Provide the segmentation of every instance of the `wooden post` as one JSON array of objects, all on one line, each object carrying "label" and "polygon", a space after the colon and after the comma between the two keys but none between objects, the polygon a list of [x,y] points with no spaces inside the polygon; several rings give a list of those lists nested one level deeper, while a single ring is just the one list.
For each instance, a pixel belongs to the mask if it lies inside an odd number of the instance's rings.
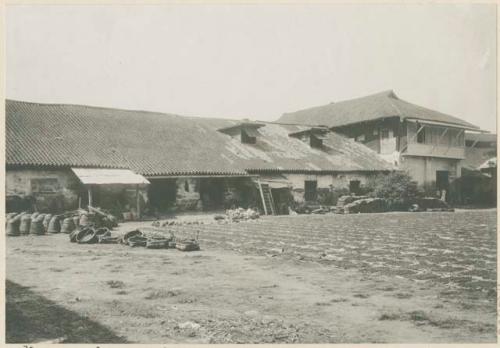
[{"label": "wooden post", "polygon": [[[456,139],[456,140],[458,144],[459,139],[461,136],[461,135],[465,133],[465,130],[463,129],[461,129],[458,133],[455,139]],[[464,142],[459,144],[459,146],[465,146],[465,135],[464,137]]]},{"label": "wooden post", "polygon": [[139,186],[140,185],[136,185],[136,203],[137,217],[140,221],[141,216],[140,203]]},{"label": "wooden post", "polygon": [[93,206],[92,193],[92,186],[89,185],[88,188],[88,204],[89,206]]},{"label": "wooden post", "polygon": [[[479,141],[480,140],[475,140],[471,146],[470,147],[472,150],[474,148]],[[458,140],[457,141],[458,143]]]}]

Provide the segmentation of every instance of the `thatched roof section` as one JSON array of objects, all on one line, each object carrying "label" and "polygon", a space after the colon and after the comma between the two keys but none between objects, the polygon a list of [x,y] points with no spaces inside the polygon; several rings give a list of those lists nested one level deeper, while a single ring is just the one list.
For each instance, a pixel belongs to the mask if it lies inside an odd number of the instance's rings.
[{"label": "thatched roof section", "polygon": [[398,117],[402,120],[410,118],[445,123],[466,128],[475,129],[479,127],[455,117],[407,102],[398,98],[393,91],[385,91],[380,93],[358,98],[306,109],[294,112],[284,114],[277,122],[296,124],[319,125],[324,125],[330,127],[338,127],[363,122],[392,117]]}]

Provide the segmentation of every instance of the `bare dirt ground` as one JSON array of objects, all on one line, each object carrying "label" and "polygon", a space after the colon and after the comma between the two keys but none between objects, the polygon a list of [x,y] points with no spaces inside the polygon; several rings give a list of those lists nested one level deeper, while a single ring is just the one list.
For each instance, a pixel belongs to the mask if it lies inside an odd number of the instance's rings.
[{"label": "bare dirt ground", "polygon": [[[278,217],[267,217],[255,221],[223,225],[215,224],[176,226],[169,228],[179,236],[192,236],[199,230],[202,251],[185,253],[175,250],[152,250],[116,245],[79,245],[70,243],[67,235],[8,237],[7,245],[7,342],[35,342],[64,337],[64,342],[93,343],[115,342],[168,343],[359,343],[496,342],[496,210],[476,210],[453,213],[403,213]],[[117,233],[132,229],[138,224],[123,224]]]}]

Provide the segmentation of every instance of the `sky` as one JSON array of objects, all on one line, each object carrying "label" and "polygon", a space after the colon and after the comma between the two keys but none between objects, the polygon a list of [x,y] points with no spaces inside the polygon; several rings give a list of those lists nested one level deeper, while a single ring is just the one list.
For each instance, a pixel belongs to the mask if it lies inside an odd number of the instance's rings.
[{"label": "sky", "polygon": [[448,4],[271,4],[191,4],[162,5],[83,5],[8,5],[6,13],[6,96],[10,99],[48,103],[81,104],[163,112],[194,116],[274,121],[284,113],[393,89],[401,99],[459,117],[490,131],[496,130],[496,5]]}]

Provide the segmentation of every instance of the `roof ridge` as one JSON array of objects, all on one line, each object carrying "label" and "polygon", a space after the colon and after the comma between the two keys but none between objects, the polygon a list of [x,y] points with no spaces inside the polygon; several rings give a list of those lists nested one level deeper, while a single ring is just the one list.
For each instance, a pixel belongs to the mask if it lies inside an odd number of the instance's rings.
[{"label": "roof ridge", "polygon": [[84,104],[62,103],[47,103],[27,101],[6,98],[5,100],[7,104],[7,102],[11,102],[24,104],[28,104],[40,106],[52,106],[57,107],[63,106],[84,108],[88,108],[102,110],[108,110],[129,112],[144,113],[160,115],[174,116],[181,117],[197,117],[195,116],[189,116],[172,113],[169,113],[157,111],[144,110],[136,109],[127,109],[114,107],[100,106],[90,105]]},{"label": "roof ridge", "polygon": [[[173,116],[185,118],[191,118],[213,120],[244,122],[244,119],[227,118],[219,117],[192,115],[183,115],[175,113],[171,113],[160,111],[155,111],[135,109],[129,109],[113,107],[99,106],[83,104],[61,103],[46,103],[26,101],[21,100],[9,99],[5,98],[5,102],[11,102],[41,106],[65,107],[66,106],[71,107],[88,108],[100,110],[104,110],[119,111],[135,113],[144,113],[156,115],[169,116]],[[250,120],[249,122],[270,122],[268,121]]]},{"label": "roof ridge", "polygon": [[[391,106],[395,109],[396,109],[397,114],[400,118],[402,117],[402,113],[400,109],[395,105],[391,99],[394,99],[390,96],[387,97],[389,98],[387,98]],[[397,100],[402,100],[400,99],[396,97]],[[396,96],[395,94],[392,95]],[[392,90],[391,92],[393,93]]]}]

